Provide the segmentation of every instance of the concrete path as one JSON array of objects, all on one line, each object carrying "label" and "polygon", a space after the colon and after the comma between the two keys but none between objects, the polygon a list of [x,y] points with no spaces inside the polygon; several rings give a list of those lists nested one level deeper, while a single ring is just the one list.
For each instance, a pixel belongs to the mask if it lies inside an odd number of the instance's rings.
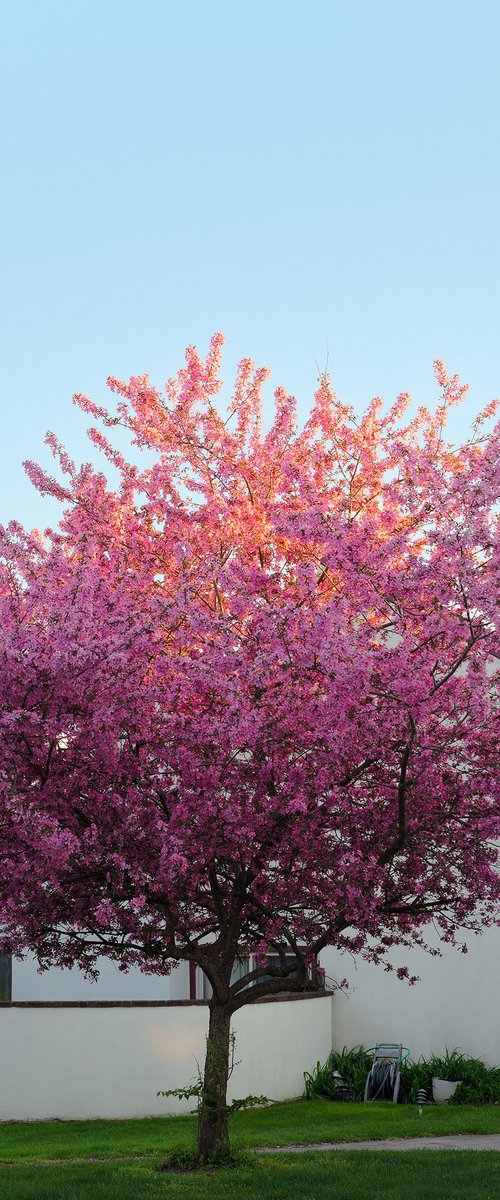
[{"label": "concrete path", "polygon": [[261,1148],[256,1153],[262,1154],[306,1152],[311,1151],[351,1151],[355,1150],[374,1151],[444,1150],[483,1150],[500,1152],[500,1134],[459,1134],[433,1137],[417,1137],[411,1138],[348,1142],[325,1143],[310,1145],[295,1144],[291,1145]]}]

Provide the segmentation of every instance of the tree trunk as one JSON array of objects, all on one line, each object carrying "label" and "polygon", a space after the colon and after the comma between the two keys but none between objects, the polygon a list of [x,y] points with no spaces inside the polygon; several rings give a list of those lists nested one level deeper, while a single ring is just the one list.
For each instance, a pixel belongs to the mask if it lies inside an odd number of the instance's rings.
[{"label": "tree trunk", "polygon": [[217,1004],[213,999],[210,1005],[210,1014],[204,1075],[203,1094],[200,1107],[198,1129],[198,1152],[201,1159],[206,1162],[223,1156],[229,1152],[229,1143],[226,1098],[229,1068],[230,1025],[231,1015],[225,1006]]}]

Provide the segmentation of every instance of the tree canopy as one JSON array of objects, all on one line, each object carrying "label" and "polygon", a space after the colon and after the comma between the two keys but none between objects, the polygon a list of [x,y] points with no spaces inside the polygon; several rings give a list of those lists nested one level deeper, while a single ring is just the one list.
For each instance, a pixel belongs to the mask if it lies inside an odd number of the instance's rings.
[{"label": "tree canopy", "polygon": [[[111,412],[78,394],[74,400],[95,422],[88,435],[109,461],[113,483],[90,463],[77,468],[52,433],[47,438],[62,471],[57,481],[31,462],[25,468],[40,492],[59,497],[64,507],[59,527],[40,536],[13,523],[1,531],[0,608],[1,749],[0,788],[0,948],[16,954],[32,949],[42,965],[78,963],[90,971],[101,953],[148,972],[167,972],[182,958],[199,964],[212,984],[213,1040],[218,1044],[217,1020],[262,995],[306,988],[310,960],[328,943],[383,961],[394,944],[424,943],[430,918],[447,941],[498,916],[497,841],[500,829],[495,729],[498,568],[498,429],[486,434],[494,404],[476,419],[468,442],[456,447],[445,440],[448,409],[464,401],[466,389],[437,362],[438,404],[412,414],[410,398],[402,394],[388,410],[375,398],[361,416],[337,399],[323,374],[305,427],[297,429],[295,400],[278,387],[272,425],[263,429],[261,395],[267,372],[242,360],[226,414],[219,408],[221,336],[214,337],[205,361],[190,347],[184,367],[160,394],[146,376],[108,381],[117,403]],[[234,979],[231,970],[239,953],[255,954],[253,975]],[[124,427],[134,448],[127,457],[112,444],[114,426]]]}]

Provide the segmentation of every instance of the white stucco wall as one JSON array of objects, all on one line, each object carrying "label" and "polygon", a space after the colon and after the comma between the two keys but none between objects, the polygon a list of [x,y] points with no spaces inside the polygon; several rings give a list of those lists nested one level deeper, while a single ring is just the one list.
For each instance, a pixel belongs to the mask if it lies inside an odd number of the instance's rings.
[{"label": "white stucco wall", "polygon": [[[157,1007],[54,1007],[0,1006],[0,1120],[145,1116],[179,1112],[191,1108],[192,1104],[157,1098],[156,1091],[189,1084],[196,1073],[195,1058],[203,1060],[208,1014],[206,1005],[169,1005]],[[303,1071],[326,1058],[331,1047],[332,997],[322,996],[295,1000],[260,1003],[241,1010],[234,1018],[237,1066],[229,1086],[232,1098],[261,1093],[276,1101],[303,1093]]]},{"label": "white stucco wall", "polygon": [[412,1057],[459,1047],[462,1051],[484,1059],[492,1065],[500,1065],[500,928],[492,927],[478,936],[470,934],[463,938],[470,951],[465,955],[450,947],[443,947],[443,958],[436,958],[420,950],[393,952],[389,957],[395,965],[408,965],[411,973],[421,977],[414,987],[398,980],[393,973],[386,973],[383,967],[370,965],[358,958],[341,955],[330,949],[320,957],[328,975],[338,981],[345,977],[350,981],[346,993],[336,992],[334,1001],[333,1044],[338,1049],[362,1044],[369,1047],[380,1041],[401,1042],[410,1047]]},{"label": "white stucco wall", "polygon": [[12,960],[12,1001],[72,1001],[159,1000],[184,999],[188,997],[188,965],[182,962],[168,977],[146,975],[134,967],[127,972],[120,972],[115,962],[103,957],[98,960],[99,977],[95,982],[87,978],[78,968],[64,969],[53,968],[39,973],[35,958],[28,954],[24,960]]}]

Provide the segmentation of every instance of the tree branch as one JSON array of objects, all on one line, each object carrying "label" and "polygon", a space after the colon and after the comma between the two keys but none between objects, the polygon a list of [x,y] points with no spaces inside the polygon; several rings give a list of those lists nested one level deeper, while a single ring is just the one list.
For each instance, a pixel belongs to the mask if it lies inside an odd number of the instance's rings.
[{"label": "tree branch", "polygon": [[416,734],[416,725],[413,717],[410,713],[410,735],[404,751],[401,763],[400,776],[398,786],[398,835],[381,855],[379,859],[380,865],[385,865],[392,861],[394,857],[405,844],[407,836],[407,811],[406,794],[408,765]]}]

